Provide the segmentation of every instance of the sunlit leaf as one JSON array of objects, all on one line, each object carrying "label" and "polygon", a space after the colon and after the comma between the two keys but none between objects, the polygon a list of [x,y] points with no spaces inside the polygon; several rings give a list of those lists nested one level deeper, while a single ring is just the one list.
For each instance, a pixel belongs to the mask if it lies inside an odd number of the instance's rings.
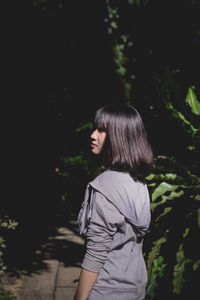
[{"label": "sunlit leaf", "polygon": [[174,267],[174,271],[173,288],[174,293],[179,294],[182,288],[185,281],[184,277],[183,276],[184,271],[185,267],[186,262],[187,264],[187,259],[186,261],[183,250],[183,245],[181,244],[178,251],[176,255],[177,263]]},{"label": "sunlit leaf", "polygon": [[183,181],[183,178],[174,173],[158,174],[152,174],[154,173],[151,174],[145,178],[150,181],[152,180],[156,181],[154,180],[170,181],[178,180],[179,181]]},{"label": "sunlit leaf", "polygon": [[200,102],[198,100],[196,95],[194,91],[194,87],[192,85],[188,90],[188,92],[185,100],[187,104],[191,107],[191,111],[196,115],[199,115],[200,117]]},{"label": "sunlit leaf", "polygon": [[180,185],[173,185],[166,182],[162,182],[162,183],[158,185],[158,186],[154,191],[152,194],[152,201],[154,201],[159,197],[162,195],[163,195],[167,192],[175,191],[179,186]]}]

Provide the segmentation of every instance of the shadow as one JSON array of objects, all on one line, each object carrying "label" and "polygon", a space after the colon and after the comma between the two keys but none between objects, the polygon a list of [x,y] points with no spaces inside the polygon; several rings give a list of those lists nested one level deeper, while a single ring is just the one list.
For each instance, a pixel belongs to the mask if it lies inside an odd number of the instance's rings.
[{"label": "shadow", "polygon": [[[7,242],[7,249],[4,255],[4,260],[7,267],[5,274],[7,276],[16,278],[22,275],[30,275],[33,273],[39,274],[40,272],[45,270],[48,271],[48,267],[47,260],[57,260],[65,265],[65,267],[80,267],[84,253],[84,246],[80,243],[80,239],[78,233],[78,225],[75,219],[68,220],[63,218],[63,216],[58,216],[53,220],[51,220],[51,228],[45,227],[38,226],[30,227],[28,232],[20,228],[14,232],[10,233]],[[59,232],[59,227],[70,229],[66,236],[66,233]],[[76,241],[76,236],[78,237]]]}]

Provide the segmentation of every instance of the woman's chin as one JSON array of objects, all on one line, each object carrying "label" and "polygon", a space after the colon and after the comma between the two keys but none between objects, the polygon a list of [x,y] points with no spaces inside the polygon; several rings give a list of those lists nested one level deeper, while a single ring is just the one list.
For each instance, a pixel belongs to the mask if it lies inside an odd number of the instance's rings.
[{"label": "woman's chin", "polygon": [[99,150],[95,148],[92,148],[91,151],[93,154],[98,155],[99,154]]}]

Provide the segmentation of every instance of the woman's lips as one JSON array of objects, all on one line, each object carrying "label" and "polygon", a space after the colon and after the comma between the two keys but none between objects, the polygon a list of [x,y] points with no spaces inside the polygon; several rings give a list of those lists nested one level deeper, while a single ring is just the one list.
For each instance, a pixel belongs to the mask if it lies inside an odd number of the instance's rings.
[{"label": "woman's lips", "polygon": [[98,146],[92,143],[91,144],[92,149],[93,148],[97,147]]}]

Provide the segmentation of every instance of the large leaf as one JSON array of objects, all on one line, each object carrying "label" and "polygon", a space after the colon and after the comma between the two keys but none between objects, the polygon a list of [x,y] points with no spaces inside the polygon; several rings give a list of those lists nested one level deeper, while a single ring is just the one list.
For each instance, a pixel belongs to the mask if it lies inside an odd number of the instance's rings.
[{"label": "large leaf", "polygon": [[157,188],[153,191],[152,196],[152,200],[153,202],[159,197],[163,195],[167,192],[175,191],[179,186],[180,185],[173,185],[166,182],[161,182],[163,183],[159,184]]},{"label": "large leaf", "polygon": [[197,99],[196,95],[194,91],[194,87],[192,86],[190,87],[189,87],[187,95],[185,100],[187,104],[191,107],[191,111],[196,115],[199,115],[200,117],[200,103]]}]

